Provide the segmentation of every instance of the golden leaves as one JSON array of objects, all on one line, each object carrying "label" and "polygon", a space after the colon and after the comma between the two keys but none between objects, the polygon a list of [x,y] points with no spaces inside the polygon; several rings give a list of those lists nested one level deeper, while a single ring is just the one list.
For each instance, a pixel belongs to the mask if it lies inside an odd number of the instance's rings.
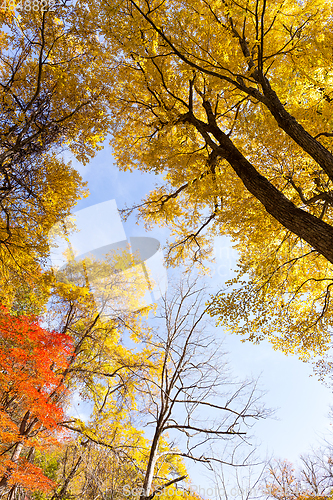
[{"label": "golden leaves", "polygon": [[[246,282],[245,288],[234,289],[215,304],[214,312],[235,331],[242,332],[252,340],[268,337],[276,348],[297,353],[304,358],[313,352],[320,353],[327,348],[331,318],[330,293],[331,268],[305,244],[278,224],[248,191],[224,158],[219,131],[232,139],[239,152],[286,197],[297,206],[330,224],[332,223],[331,182],[321,167],[278,125],[270,106],[265,101],[265,78],[285,109],[313,136],[331,129],[332,23],[330,2],[314,0],[301,4],[293,0],[270,2],[268,6],[256,1],[227,2],[175,1],[169,6],[162,4],[144,19],[134,8],[132,17],[118,11],[117,23],[124,19],[120,29],[113,25],[112,32],[105,29],[105,38],[118,63],[116,84],[110,95],[113,119],[118,124],[114,128],[112,142],[119,167],[123,169],[137,168],[164,176],[155,190],[147,196],[139,212],[147,224],[166,224],[171,230],[170,261],[176,263],[191,256],[202,261],[209,251],[209,246],[215,235],[228,234],[237,242],[241,268],[239,279]],[[324,135],[318,139],[330,149],[331,138]],[[205,102],[209,102],[213,117],[208,116]],[[163,26],[163,34],[158,34],[153,26]],[[257,75],[262,67],[262,79]]]}]

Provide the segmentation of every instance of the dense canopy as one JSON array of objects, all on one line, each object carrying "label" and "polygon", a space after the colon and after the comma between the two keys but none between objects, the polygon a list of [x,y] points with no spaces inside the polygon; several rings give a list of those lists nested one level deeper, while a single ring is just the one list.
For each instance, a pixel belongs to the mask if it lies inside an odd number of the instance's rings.
[{"label": "dense canopy", "polygon": [[159,174],[159,187],[149,194],[140,209],[147,223],[167,224],[174,233],[169,256],[174,263],[191,255],[197,260],[204,258],[215,234],[227,234],[235,240],[240,257],[240,277],[229,293],[220,295],[214,302],[212,312],[233,329],[256,341],[268,335],[276,347],[305,357],[312,352],[320,352],[328,347],[331,322],[330,292],[333,257],[332,198],[333,156],[331,152],[332,132],[332,18],[331,1],[209,1],[136,2],[131,0],[121,4],[104,3],[104,13],[96,6],[96,18],[113,58],[116,79],[112,84],[113,147],[120,169],[139,169]]},{"label": "dense canopy", "polygon": [[[329,351],[333,318],[331,301],[333,253],[333,119],[333,9],[329,0],[77,0],[30,0],[14,1],[0,5],[0,496],[6,500],[37,499],[64,500],[104,498],[146,500],[154,498],[201,499],[192,489],[186,465],[191,461],[209,468],[225,489],[223,466],[247,466],[253,459],[253,446],[247,454],[248,427],[271,413],[262,406],[256,381],[232,379],[222,356],[220,341],[209,334],[208,312],[222,325],[256,343],[268,337],[274,348],[306,358]],[[135,255],[107,255],[101,261],[91,256],[80,262],[69,248],[67,265],[58,270],[49,268],[49,242],[61,232],[70,242],[66,220],[79,198],[87,195],[86,184],[71,163],[70,158],[86,164],[109,136],[119,169],[156,173],[157,186],[138,206],[128,208],[125,215],[136,208],[147,225],[166,225],[171,231],[167,257],[170,265],[186,264],[180,285],[155,308],[140,309],[148,278],[145,269],[126,273],[137,263]],[[271,498],[322,498],[332,495],[332,449],[320,457],[304,459],[299,479],[285,461],[270,467],[270,477],[263,492]],[[215,236],[230,236],[239,254],[239,269],[233,280],[221,284],[221,291],[209,300],[199,280],[190,281],[193,261],[205,269]],[[319,357],[323,370],[332,367]]]}]

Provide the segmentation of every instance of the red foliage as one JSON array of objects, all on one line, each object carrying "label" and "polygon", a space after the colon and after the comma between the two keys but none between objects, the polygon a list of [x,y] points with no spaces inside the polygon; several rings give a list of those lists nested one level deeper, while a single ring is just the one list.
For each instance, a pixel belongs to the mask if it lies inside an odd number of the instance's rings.
[{"label": "red foliage", "polygon": [[66,393],[62,380],[62,372],[67,366],[69,357],[72,353],[72,339],[67,335],[43,329],[35,318],[11,315],[5,308],[0,306],[0,463],[0,488],[8,487],[15,484],[24,486],[32,490],[46,490],[52,487],[52,482],[42,474],[41,470],[33,465],[26,459],[28,450],[34,447],[42,448],[48,445],[51,437],[57,429],[59,423],[63,418],[62,402]]}]

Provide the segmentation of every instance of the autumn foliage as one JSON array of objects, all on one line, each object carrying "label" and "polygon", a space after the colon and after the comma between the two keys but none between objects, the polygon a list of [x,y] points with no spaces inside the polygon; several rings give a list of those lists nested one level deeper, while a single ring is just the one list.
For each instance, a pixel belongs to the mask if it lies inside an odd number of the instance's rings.
[{"label": "autumn foliage", "polygon": [[211,313],[223,326],[255,343],[267,338],[278,349],[307,359],[314,354],[321,355],[330,345],[332,322],[333,197],[332,112],[333,80],[332,51],[332,2],[320,0],[295,1],[225,0],[174,0],[170,2],[131,0],[125,3],[107,2],[101,14],[99,1],[93,3],[113,60],[115,80],[112,84],[110,112],[114,122],[112,144],[118,167],[122,170],[137,170],[158,174],[158,184],[137,207],[147,225],[165,225],[170,231],[169,261],[174,265],[191,259],[204,265],[215,237],[225,235],[232,239],[239,256],[239,271],[233,282],[221,283],[222,292],[215,298]]},{"label": "autumn foliage", "polygon": [[11,315],[4,307],[0,307],[0,453],[1,457],[0,468],[0,489],[21,485],[32,490],[46,490],[52,487],[52,482],[46,478],[40,469],[31,463],[34,449],[43,448],[54,439],[54,432],[63,417],[62,401],[66,392],[62,382],[62,371],[66,366],[68,357],[72,348],[71,339],[67,335],[43,329],[34,318]]},{"label": "autumn foliage", "polygon": [[[169,301],[155,329],[137,311],[137,293],[133,293],[133,282],[139,283],[130,255],[115,261],[86,259],[83,266],[73,259],[62,271],[46,270],[50,247],[65,230],[64,223],[78,200],[88,194],[85,183],[70,159],[86,164],[109,136],[119,170],[156,173],[158,183],[140,204],[125,211],[125,215],[137,208],[146,225],[166,226],[170,233],[168,260],[171,265],[199,263],[204,269],[215,237],[229,236],[239,257],[239,271],[211,299],[205,310],[225,328],[255,343],[268,339],[275,349],[307,359],[328,353],[332,343],[333,309],[333,119],[333,28],[332,3],[328,0],[146,0],[8,1],[0,6],[0,304],[0,499],[15,500],[42,492],[59,500],[108,498],[123,500],[123,490],[130,482],[142,492],[141,499],[167,498],[167,487],[179,487],[172,500],[186,498],[180,484],[188,479],[183,459],[209,464],[219,458],[191,453],[198,450],[197,433],[203,437],[202,447],[218,438],[233,442],[245,434],[238,422],[265,417],[244,385],[235,393],[247,401],[234,409],[207,401],[209,394],[215,398],[225,367],[194,358],[203,345],[202,357],[208,353],[207,337],[194,336],[199,308],[192,290],[188,295],[194,307],[193,318]],[[273,500],[311,499],[322,500],[330,495],[333,472],[329,460],[317,467],[329,480],[321,490],[304,487],[289,464],[282,462],[272,469],[266,493]],[[92,407],[89,419],[63,416],[69,387]],[[197,424],[192,414],[201,407],[219,411],[218,426]],[[187,438],[187,449],[173,443],[173,431]],[[150,441],[141,427],[154,424],[154,439]],[[41,316],[58,331],[48,331],[32,313]],[[331,373],[333,363],[321,359],[320,371]],[[72,433],[70,442],[59,438],[63,428]],[[318,465],[309,461],[305,472]],[[186,423],[177,418],[186,413]]]}]

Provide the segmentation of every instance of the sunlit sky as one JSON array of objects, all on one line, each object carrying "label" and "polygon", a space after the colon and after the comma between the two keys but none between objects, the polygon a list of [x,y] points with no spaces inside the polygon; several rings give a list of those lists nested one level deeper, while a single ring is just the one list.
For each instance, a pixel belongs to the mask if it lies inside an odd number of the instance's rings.
[{"label": "sunlit sky", "polygon": [[[332,390],[320,383],[313,374],[312,365],[301,362],[297,358],[274,351],[268,343],[257,345],[241,342],[239,337],[225,334],[222,327],[217,327],[216,336],[224,339],[225,350],[229,352],[228,358],[235,375],[242,378],[260,375],[260,387],[267,392],[264,398],[267,407],[276,408],[275,418],[259,422],[253,429],[253,434],[261,443],[260,453],[263,457],[267,455],[295,461],[302,454],[309,452],[320,444],[324,438],[328,437],[331,426],[328,416],[332,402]],[[137,172],[119,172],[114,162],[111,149],[106,145],[87,166],[82,166],[73,159],[73,166],[79,170],[84,180],[88,181],[89,197],[78,202],[76,210],[82,209],[94,204],[114,199],[119,208],[139,203],[143,196],[153,187],[156,180],[156,176]],[[230,274],[230,269],[235,267],[237,256],[229,244],[227,238],[219,237],[215,239],[215,262],[212,266],[212,275],[208,280],[208,284],[214,290],[218,290]],[[167,236],[167,230],[158,227],[147,234],[141,224],[137,226],[135,217],[131,217],[124,225],[126,236],[152,236],[164,244]]]}]

